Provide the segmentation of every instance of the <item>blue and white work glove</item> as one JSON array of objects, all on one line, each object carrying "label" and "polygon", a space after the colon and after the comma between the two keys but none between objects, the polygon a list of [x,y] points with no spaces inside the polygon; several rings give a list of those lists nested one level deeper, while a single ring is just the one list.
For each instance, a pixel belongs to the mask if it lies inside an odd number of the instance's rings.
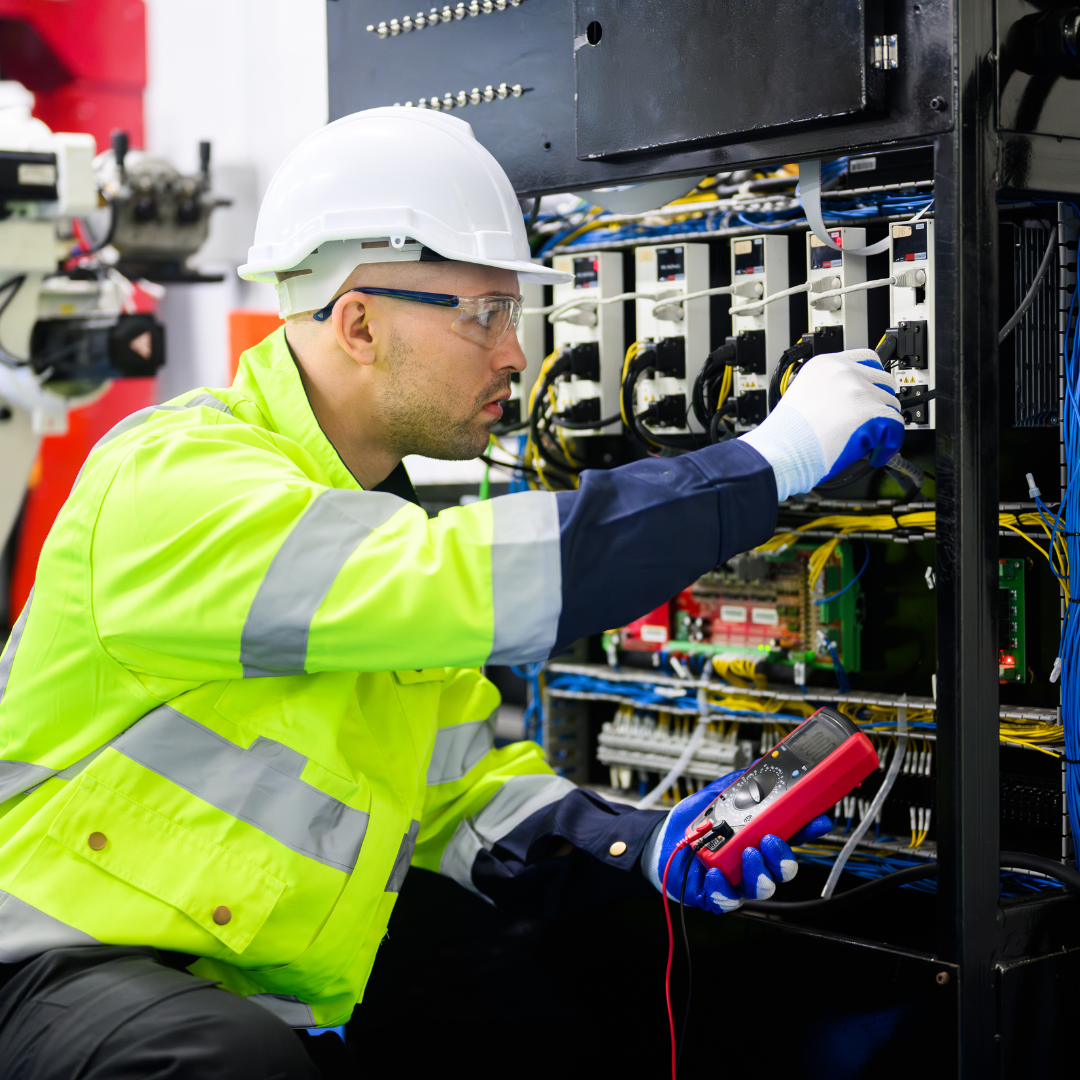
[{"label": "blue and white work glove", "polygon": [[[718,913],[735,910],[747,899],[766,900],[774,894],[777,881],[787,882],[795,876],[798,866],[792,848],[779,837],[768,835],[763,838],[760,849],[748,846],[743,852],[743,878],[740,887],[732,886],[719,868],[707,868],[697,858],[689,845],[676,854],[668,874],[667,887],[669,897],[678,902],[687,860],[693,860],[686,883],[685,904]],[[642,853],[642,866],[653,885],[660,891],[664,870],[673,850],[684,836],[687,828],[721,792],[743,775],[743,771],[737,771],[720,778],[702,790],[679,802],[653,834]],[[832,822],[826,815],[814,819],[791,839],[796,846],[830,832]]]},{"label": "blue and white work glove", "polygon": [[901,448],[905,429],[897,400],[894,375],[884,371],[874,350],[856,349],[843,352],[814,356],[804,366],[771,413],[757,428],[740,437],[763,456],[774,470],[779,502],[796,493],[808,492],[819,483],[838,476],[869,453],[871,466],[882,466]]}]

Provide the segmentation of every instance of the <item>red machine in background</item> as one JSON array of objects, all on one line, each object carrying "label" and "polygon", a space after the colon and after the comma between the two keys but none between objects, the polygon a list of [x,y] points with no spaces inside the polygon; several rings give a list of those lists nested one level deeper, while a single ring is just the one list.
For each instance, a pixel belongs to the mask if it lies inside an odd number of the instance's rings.
[{"label": "red machine in background", "polygon": [[[33,249],[0,217],[0,318],[8,326],[0,325],[0,372],[6,416],[18,415],[4,430],[6,452],[20,458],[23,472],[9,468],[0,508],[5,534],[22,500],[22,516],[14,536],[8,622],[18,616],[32,587],[41,547],[91,447],[122,418],[157,401],[155,373],[165,359],[165,334],[154,313],[164,282],[194,283],[223,280],[187,265],[206,240],[212,211],[229,203],[210,192],[210,143],[199,144],[200,169],[190,176],[143,151],[143,92],[146,81],[146,14],[143,0],[0,0],[0,150],[14,152],[24,175],[38,184],[0,192],[0,198],[38,202],[40,220]],[[53,420],[48,427],[34,406],[42,393]],[[54,244],[69,252],[55,264]],[[26,89],[34,94],[31,117]],[[25,500],[20,486],[28,471]]]},{"label": "red machine in background", "polygon": [[[145,7],[141,0],[69,0],[59,3],[43,0],[0,0],[0,73],[20,82],[35,94],[34,115],[55,131],[90,132],[101,150],[108,146],[112,130],[125,130],[133,147],[143,146],[143,92],[146,81]],[[9,608],[11,622],[19,614],[31,588],[41,547],[92,445],[125,415],[155,401],[155,378],[124,378],[116,380],[95,403],[70,411],[68,433],[44,438],[32,474],[22,517],[15,539]],[[146,310],[151,299],[143,293],[136,308]]]}]

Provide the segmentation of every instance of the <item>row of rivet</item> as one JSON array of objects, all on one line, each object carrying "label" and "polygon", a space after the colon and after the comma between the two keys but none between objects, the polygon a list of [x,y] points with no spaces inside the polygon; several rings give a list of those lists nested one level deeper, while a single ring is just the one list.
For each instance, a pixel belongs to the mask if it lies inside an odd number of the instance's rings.
[{"label": "row of rivet", "polygon": [[[430,108],[438,111],[445,110],[499,100],[504,100],[509,97],[519,97],[533,88],[516,84],[510,86],[504,82],[497,87],[488,84],[483,91],[475,87],[469,92],[462,90],[455,95],[448,92],[440,98],[434,94],[430,99],[422,97],[415,104],[409,100],[403,104],[407,107]],[[395,105],[402,104],[398,101]]]},{"label": "row of rivet", "polygon": [[369,32],[376,32],[381,39],[439,24],[463,19],[467,16],[476,16],[519,6],[524,0],[471,0],[470,4],[459,2],[454,9],[446,4],[441,11],[434,6],[427,15],[420,11],[414,16],[405,15],[401,20],[393,19],[366,26]]}]

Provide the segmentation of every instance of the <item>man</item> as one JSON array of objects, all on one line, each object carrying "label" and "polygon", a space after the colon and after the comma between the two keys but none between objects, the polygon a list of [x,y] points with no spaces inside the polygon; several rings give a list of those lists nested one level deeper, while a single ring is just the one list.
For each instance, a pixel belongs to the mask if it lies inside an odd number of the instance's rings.
[{"label": "man", "polygon": [[[232,389],[199,391],[127,418],[95,447],[43,550],[35,589],[0,660],[0,1060],[19,1063],[19,1076],[314,1076],[304,1045],[288,1031],[344,1024],[359,999],[409,863],[445,874],[497,904],[573,886],[572,865],[602,866],[617,880],[658,880],[678,838],[710,794],[700,793],[670,814],[612,806],[552,774],[531,742],[493,750],[489,719],[499,700],[479,665],[542,660],[577,639],[651,610],[708,569],[771,536],[778,502],[868,454],[888,458],[904,435],[891,379],[868,350],[814,360],[755,433],[693,454],[585,474],[576,493],[527,492],[452,510],[429,522],[400,463],[406,453],[466,459],[482,451],[524,358],[515,338],[519,279],[560,280],[532,262],[511,184],[461,120],[398,107],[347,116],[306,139],[276,174],[265,199],[245,276],[275,280],[287,326],[245,355]],[[790,848],[775,836],[744,855],[745,888],[760,898],[796,871]],[[744,893],[694,864],[687,901],[717,912],[736,907]]]}]

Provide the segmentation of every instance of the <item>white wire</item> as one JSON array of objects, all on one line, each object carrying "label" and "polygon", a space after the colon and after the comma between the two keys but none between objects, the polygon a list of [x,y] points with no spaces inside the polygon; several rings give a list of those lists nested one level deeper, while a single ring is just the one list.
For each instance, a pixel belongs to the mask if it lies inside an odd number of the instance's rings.
[{"label": "white wire", "polygon": [[845,844],[831,870],[821,895],[826,899],[831,897],[845,865],[853,851],[882,807],[900,770],[901,760],[906,757],[907,739],[907,714],[906,693],[898,701],[897,720],[898,741],[886,776],[867,813],[855,828]]},{"label": "white wire", "polygon": [[709,723],[712,718],[704,699],[704,690],[699,690],[699,707],[703,712],[698,716],[695,729],[682,753],[666,776],[636,804],[636,809],[649,809],[668,791],[687,767],[703,741]]}]

